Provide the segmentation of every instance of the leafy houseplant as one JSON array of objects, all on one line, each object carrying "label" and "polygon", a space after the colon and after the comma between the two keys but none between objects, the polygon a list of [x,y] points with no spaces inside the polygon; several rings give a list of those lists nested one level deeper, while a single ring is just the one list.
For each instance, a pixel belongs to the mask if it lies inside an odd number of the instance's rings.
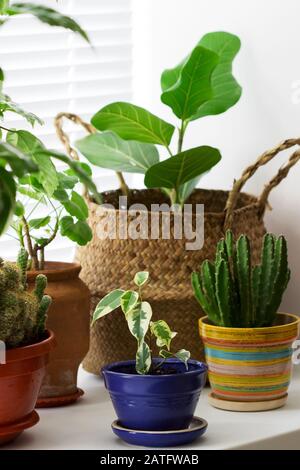
[{"label": "leafy houseplant", "polygon": [[[27,252],[23,249],[19,253],[17,265],[0,260],[0,339],[7,349],[6,354],[6,362],[0,365],[0,445],[16,437],[22,430],[35,424],[38,420],[37,415],[33,410],[48,360],[49,351],[53,346],[54,339],[53,334],[45,329],[46,315],[52,298],[44,294],[47,282],[46,276],[40,275],[36,278],[35,292],[29,292],[27,288],[26,273],[28,258]],[[18,423],[17,428],[14,423]]]},{"label": "leafy houseplant", "polygon": [[[124,314],[131,334],[136,338],[138,347],[136,357],[136,371],[138,374],[157,373],[161,372],[161,367],[164,363],[166,359],[174,357],[184,362],[188,371],[188,361],[190,357],[190,352],[183,349],[174,354],[170,351],[171,341],[178,334],[172,331],[167,323],[162,320],[151,322],[152,314],[152,310],[151,305],[147,302],[142,300],[142,287],[147,283],[149,276],[149,272],[138,272],[134,278],[134,282],[138,288],[139,292],[131,290],[126,291],[119,289],[113,291],[105,296],[99,303],[94,312],[93,321],[94,322],[120,307]],[[156,343],[160,350],[159,354],[162,359],[160,363],[154,366],[151,357],[151,347],[152,337],[156,338]],[[148,339],[149,344],[145,341]]]},{"label": "leafy houseplant", "polygon": [[[112,364],[105,366],[102,371],[117,414],[122,425],[133,429],[150,430],[163,430],[187,428],[191,421],[202,389],[205,383],[207,369],[205,365],[190,359],[190,353],[185,350],[181,350],[174,354],[170,350],[172,340],[176,334],[170,328],[166,322],[162,320],[151,322],[152,312],[150,304],[142,299],[142,288],[147,282],[149,278],[149,272],[138,272],[133,280],[138,288],[138,292],[134,290],[125,291],[121,289],[114,290],[102,299],[96,308],[93,319],[94,322],[105,315],[120,307],[124,314],[130,331],[137,341],[137,350],[136,359]],[[156,345],[160,348],[160,358],[152,359],[151,354],[152,337],[156,339]],[[174,402],[178,404],[175,410]],[[156,406],[159,400],[160,406]]]},{"label": "leafy houseplant", "polygon": [[[16,184],[15,177],[20,177],[27,173],[37,172],[38,167],[32,159],[27,154],[17,150],[15,147],[4,142],[1,138],[0,147],[0,235],[3,233],[14,210],[16,201]],[[8,22],[8,20],[17,15],[30,14],[34,16],[40,21],[49,25],[68,29],[78,34],[85,40],[89,41],[87,34],[76,21],[69,17],[60,13],[54,9],[28,2],[22,3],[18,2],[12,3],[8,0],[0,0],[0,13],[1,17],[0,26]],[[14,102],[3,90],[4,74],[0,68],[0,117],[3,118],[6,112],[16,113],[26,119],[33,126],[36,122],[43,125],[43,121],[36,115],[23,109],[20,105]],[[4,126],[0,126],[0,136],[2,138],[1,130],[7,130]],[[43,161],[40,167],[43,168]]]},{"label": "leafy houseplant", "polygon": [[243,234],[235,244],[232,231],[227,231],[225,239],[220,240],[217,246],[215,262],[206,261],[202,264],[200,273],[192,273],[192,283],[195,295],[207,317],[200,319],[200,334],[204,342],[212,391],[210,401],[215,407],[239,411],[256,411],[277,408],[286,403],[291,367],[292,342],[297,338],[299,318],[293,315],[277,313],[290,278],[290,271],[288,267],[287,244],[283,235],[277,238],[271,234],[265,235],[261,252],[261,263],[253,267],[250,240]]},{"label": "leafy houseplant", "polygon": [[[94,196],[95,200],[100,201],[96,187],[91,180],[91,172],[88,166],[72,160],[62,153],[47,149],[35,135],[22,129],[11,129],[1,123],[0,164],[0,234],[4,231],[10,221],[13,230],[8,233],[17,239],[21,246],[27,248],[30,256],[27,275],[29,290],[34,291],[36,279],[40,273],[47,275],[48,281],[47,291],[53,299],[48,320],[48,327],[53,329],[58,340],[58,346],[52,355],[40,393],[43,399],[38,401],[39,406],[57,406],[72,403],[83,393],[77,387],[77,373],[79,365],[88,348],[90,297],[89,290],[79,278],[80,266],[74,263],[49,262],[45,261],[45,250],[54,240],[58,233],[82,245],[88,242],[92,235],[87,222],[88,211],[85,201],[78,193],[75,186],[78,182],[83,183]],[[0,1],[0,7],[3,23],[18,14],[32,14],[41,21],[50,25],[63,27],[81,35],[85,40],[89,40],[84,30],[72,19],[50,8],[30,3],[12,3],[8,1]],[[4,91],[4,73],[0,71],[0,117],[5,118],[7,112],[18,113],[32,125],[36,123],[42,124],[41,118],[25,110],[11,99]],[[67,171],[58,171],[55,166],[55,160],[67,165]],[[37,207],[41,211],[36,215]]]},{"label": "leafy houseplant", "polygon": [[[232,74],[232,63],[240,47],[240,40],[235,36],[225,32],[214,32],[204,36],[189,55],[176,67],[163,72],[161,80],[162,93],[161,98],[162,102],[171,108],[179,122],[179,131],[176,152],[172,151],[170,146],[175,130],[174,125],[163,120],[144,109],[126,102],[118,102],[107,105],[96,113],[91,121],[97,132],[77,142],[77,147],[92,164],[117,171],[121,184],[121,188],[126,195],[129,191],[123,177],[122,172],[145,174],[145,184],[147,188],[159,188],[168,195],[172,204],[183,204],[199,182],[199,177],[218,163],[221,158],[220,152],[213,147],[202,146],[187,150],[183,150],[184,139],[187,129],[191,122],[209,115],[216,115],[224,112],[237,103],[241,94],[241,89]],[[170,157],[160,162],[157,145],[164,148]]]}]

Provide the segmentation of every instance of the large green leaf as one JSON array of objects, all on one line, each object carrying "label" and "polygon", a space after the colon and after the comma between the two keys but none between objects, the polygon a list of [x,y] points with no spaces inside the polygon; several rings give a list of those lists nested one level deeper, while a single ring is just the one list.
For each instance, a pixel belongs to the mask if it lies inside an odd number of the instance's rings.
[{"label": "large green leaf", "polygon": [[156,343],[159,348],[167,347],[168,351],[170,348],[171,342],[173,338],[177,335],[177,333],[172,331],[169,326],[165,321],[161,320],[155,322],[151,322],[151,333],[156,337],[157,343]]},{"label": "large green leaf", "polygon": [[215,148],[207,146],[202,146],[185,151],[181,153],[155,165],[148,170],[145,176],[145,185],[149,188],[161,187],[170,188],[178,188],[183,184],[189,181],[207,171],[217,164],[221,159],[220,151]]},{"label": "large green leaf", "polygon": [[169,89],[162,93],[161,98],[162,102],[171,107],[176,116],[184,121],[190,119],[198,110],[201,105],[213,97],[212,82],[212,73],[219,61],[218,55],[211,51],[198,45],[193,51],[188,59],[183,66],[178,81]]},{"label": "large green leaf", "polygon": [[101,196],[98,192],[97,188],[85,168],[78,162],[73,160],[66,155],[62,153],[55,150],[45,150],[40,152],[42,153],[40,154],[57,159],[62,162],[69,166],[69,170],[70,168],[76,176],[77,175],[81,183],[83,183],[86,187],[91,193],[97,203],[101,204],[102,200]]},{"label": "large green leaf", "polygon": [[[199,42],[197,46],[202,46],[218,54],[219,56],[219,62],[212,74],[212,83],[213,94],[212,98],[202,104],[196,112],[191,118],[193,120],[208,115],[213,115],[222,113],[237,103],[241,95],[242,89],[235,79],[232,74],[232,63],[240,49],[240,39],[236,36],[226,32],[214,32],[206,34]],[[161,84],[163,92],[165,92],[175,85],[179,79],[183,68],[188,59],[188,57],[175,68],[164,71],[161,78]]]},{"label": "large green leaf", "polygon": [[124,290],[118,289],[111,292],[104,297],[98,304],[94,312],[93,317],[93,323],[99,319],[113,311],[121,306],[121,299],[124,293]]},{"label": "large green leaf", "polygon": [[143,341],[148,330],[150,323],[152,315],[152,308],[148,302],[142,302],[134,309],[132,309],[127,313],[126,318],[130,332],[137,340],[139,344]]},{"label": "large green leaf", "polygon": [[36,230],[46,226],[50,223],[51,219],[51,217],[50,216],[46,216],[42,218],[38,218],[32,219],[29,221],[29,224],[30,228],[35,229],[37,229]]},{"label": "large green leaf", "polygon": [[20,105],[16,103],[7,95],[0,92],[0,117],[3,117],[4,113],[7,112],[11,112],[19,115],[26,119],[29,123],[33,126],[36,122],[42,125],[43,125],[43,121],[37,116],[34,114],[23,109]]},{"label": "large green leaf", "polygon": [[109,130],[114,132],[119,135],[122,139],[129,140],[135,140],[148,143],[163,145],[169,145],[175,129],[174,126],[159,118],[143,108],[134,105],[126,102],[116,102],[103,107],[92,119],[92,123],[98,130],[102,131]]},{"label": "large green leaf", "polygon": [[27,173],[35,172],[38,171],[38,166],[24,153],[20,150],[14,146],[7,142],[1,141],[0,144],[0,159],[8,164],[11,168],[13,172],[16,176],[21,177]]},{"label": "large green leaf", "polygon": [[27,2],[22,3],[15,3],[11,5],[6,9],[5,13],[12,16],[22,14],[29,14],[33,15],[43,22],[51,26],[55,26],[64,28],[72,31],[81,35],[85,40],[89,42],[89,38],[87,34],[81,27],[78,23],[68,16],[64,15],[53,9],[42,5],[38,5],[33,3]]},{"label": "large green leaf", "polygon": [[159,155],[155,146],[151,144],[146,144],[134,141],[125,141],[112,132],[106,132],[88,136],[81,140],[77,141],[76,146],[85,157],[93,164],[100,167],[122,172],[145,173],[148,169],[159,161]]},{"label": "large green leaf", "polygon": [[6,228],[6,227],[13,213],[15,205],[16,195],[16,188],[14,180],[10,173],[5,170],[4,168],[0,167],[0,236]]},{"label": "large green leaf", "polygon": [[71,240],[77,243],[78,245],[83,246],[87,244],[92,238],[92,233],[91,229],[85,221],[79,220],[74,223],[73,217],[69,216],[64,216],[60,221],[60,227],[61,235],[67,237]]},{"label": "large green leaf", "polygon": [[88,217],[88,207],[83,197],[74,191],[72,191],[71,198],[66,201],[62,202],[63,205],[66,210],[71,216],[75,217],[79,220],[86,220]]},{"label": "large green leaf", "polygon": [[51,197],[58,186],[59,181],[58,178],[57,171],[49,156],[44,154],[45,148],[42,142],[35,136],[31,133],[25,130],[14,131],[7,134],[7,141],[18,148],[27,155],[31,157],[34,162],[36,162],[39,167],[39,171],[37,178],[42,185],[47,195]]}]

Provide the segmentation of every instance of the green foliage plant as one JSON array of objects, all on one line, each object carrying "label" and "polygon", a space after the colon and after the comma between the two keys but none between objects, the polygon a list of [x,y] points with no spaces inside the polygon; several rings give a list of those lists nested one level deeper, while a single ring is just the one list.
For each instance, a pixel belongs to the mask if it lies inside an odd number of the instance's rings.
[{"label": "green foliage plant", "polygon": [[[41,169],[45,171],[51,166],[51,162],[44,167],[46,156],[44,156],[43,161],[40,165],[23,149],[16,147],[11,143],[10,144],[3,139],[2,132],[11,131],[4,126],[0,124],[0,235],[4,232],[16,207],[17,189],[17,183],[16,179],[37,172]],[[6,23],[16,15],[21,15],[28,14],[32,15],[42,22],[51,26],[59,27],[70,30],[79,35],[85,40],[89,42],[89,38],[87,34],[75,20],[51,8],[33,3],[27,2],[12,2],[9,0],[0,0],[0,26]],[[24,109],[9,96],[4,92],[4,72],[0,67],[0,119],[3,120],[7,112],[18,114],[33,126],[37,123],[42,125],[43,121],[36,115]],[[81,176],[86,179],[86,177],[80,169]]]},{"label": "green foliage plant", "polygon": [[217,245],[215,262],[204,261],[199,272],[192,273],[192,284],[196,298],[211,322],[215,325],[224,327],[245,328],[267,327],[273,325],[291,274],[288,264],[287,242],[283,236],[277,237],[269,233],[265,235],[261,253],[261,261],[259,265],[253,265],[251,253],[250,241],[247,236],[241,235],[235,244],[232,231],[227,231],[225,239],[221,239]]},{"label": "green foliage plant", "polygon": [[7,348],[14,348],[27,345],[32,344],[41,340],[45,332],[45,325],[47,316],[47,312],[51,303],[51,298],[43,293],[47,285],[47,278],[41,274],[36,277],[36,284],[35,289],[32,293],[27,290],[26,277],[26,273],[28,261],[28,254],[25,249],[21,249],[16,263],[5,262],[0,258],[0,340],[4,342]]},{"label": "green foliage plant", "polygon": [[[241,88],[232,74],[232,63],[240,48],[240,38],[226,32],[214,32],[205,35],[187,57],[176,67],[164,71],[161,78],[161,101],[171,109],[178,120],[178,138],[175,152],[170,148],[175,132],[175,126],[154,115],[145,109],[126,102],[116,102],[108,105],[98,111],[93,117],[91,122],[98,132],[76,142],[78,149],[92,164],[121,173],[140,173],[145,175],[144,181],[147,188],[159,188],[168,195],[172,204],[183,204],[197,185],[201,176],[215,166],[222,159],[218,149],[208,146],[202,146],[184,150],[184,140],[188,126],[194,121],[207,116],[221,114],[236,104],[241,96]],[[164,149],[169,157],[161,161],[157,146]]]},{"label": "green foliage plant", "polygon": [[[142,299],[142,288],[149,280],[149,272],[138,272],[135,276],[134,280],[137,290],[127,290],[117,289],[109,293],[100,301],[95,310],[93,317],[93,323],[120,307],[125,316],[130,333],[134,336],[137,342],[136,365],[136,370],[138,374],[143,375],[154,372],[162,366],[166,359],[174,357],[184,362],[188,369],[188,361],[190,357],[190,353],[183,348],[174,354],[171,350],[171,342],[177,333],[172,331],[167,323],[162,320],[152,322],[152,309],[150,304]],[[163,360],[157,364],[153,364],[151,353],[151,346],[152,338],[155,338],[157,347],[160,348],[159,355]]]}]

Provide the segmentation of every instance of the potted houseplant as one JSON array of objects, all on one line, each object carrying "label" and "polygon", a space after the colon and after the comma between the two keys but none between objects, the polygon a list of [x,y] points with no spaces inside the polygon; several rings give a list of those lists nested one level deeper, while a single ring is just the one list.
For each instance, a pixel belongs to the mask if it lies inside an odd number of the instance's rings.
[{"label": "potted houseplant", "polygon": [[[16,178],[17,186],[17,200],[14,217],[12,218],[10,230],[18,240],[21,246],[25,246],[29,253],[29,260],[27,276],[29,289],[33,290],[36,278],[41,273],[47,276],[48,280],[47,292],[53,299],[48,318],[48,326],[56,335],[57,347],[52,354],[41,389],[37,406],[41,407],[66,405],[76,401],[83,392],[77,388],[77,376],[78,368],[88,349],[89,343],[89,335],[90,291],[79,277],[81,266],[76,263],[50,262],[45,259],[45,251],[58,235],[64,236],[80,245],[88,243],[92,237],[91,230],[87,222],[88,210],[86,202],[76,189],[77,184],[83,181],[92,188],[97,199],[97,191],[91,180],[88,166],[72,161],[60,153],[45,148],[41,141],[28,131],[20,130],[7,132],[6,139],[11,145],[30,156],[33,162],[37,162],[41,165],[38,172]],[[59,172],[52,161],[53,158],[63,160],[70,168]],[[34,215],[41,207],[44,215],[40,218]],[[27,200],[33,201],[32,205],[28,207]]]},{"label": "potted houseplant", "polygon": [[[48,328],[55,330],[58,346],[52,356],[41,390],[41,397],[38,402],[38,406],[54,406],[72,403],[83,393],[77,389],[77,373],[78,367],[88,348],[89,340],[88,336],[90,300],[89,290],[79,278],[80,266],[76,264],[48,262],[45,258],[45,250],[55,239],[59,233],[80,244],[86,244],[91,239],[91,231],[86,221],[88,214],[87,206],[75,187],[79,181],[90,187],[98,200],[96,188],[91,181],[89,167],[73,161],[61,153],[47,150],[40,140],[34,134],[21,129],[10,129],[1,124],[0,159],[5,164],[0,166],[0,233],[2,233],[10,220],[11,226],[9,235],[16,237],[22,247],[26,246],[30,255],[27,276],[29,290],[34,290],[36,278],[42,273],[48,276],[48,284],[47,291],[53,299],[48,318]],[[69,29],[89,41],[87,34],[73,19],[45,6],[29,3],[13,3],[6,1],[0,5],[3,22],[7,22],[13,16],[23,14],[31,14],[41,21],[50,25]],[[17,113],[27,120],[32,126],[36,123],[43,124],[39,117],[23,109],[4,92],[4,73],[0,70],[0,116],[4,116],[6,112]],[[58,172],[52,160],[58,160],[69,166],[67,171]],[[36,216],[36,211],[42,207],[43,216]],[[31,201],[33,209],[26,209],[28,200]]]},{"label": "potted houseplant", "polygon": [[292,343],[298,336],[299,319],[296,315],[278,313],[282,298],[290,278],[290,271],[288,267],[287,245],[284,236],[277,237],[267,233],[264,238],[260,264],[253,264],[249,239],[243,234],[234,244],[232,232],[228,231],[225,238],[218,243],[215,262],[206,261],[202,264],[200,273],[192,273],[192,283],[196,297],[207,316],[200,319],[200,334],[204,344],[212,392],[209,399],[212,405],[225,410],[244,411],[257,411],[278,408],[286,403],[291,370]]},{"label": "potted houseplant", "polygon": [[[102,201],[110,205],[110,209],[100,208],[91,197],[89,201],[90,221],[94,236],[92,242],[77,251],[77,258],[83,267],[81,275],[93,294],[93,306],[118,283],[124,288],[131,280],[137,268],[142,271],[151,265],[157,273],[153,278],[153,289],[146,292],[153,306],[154,318],[159,318],[159,312],[164,310],[165,320],[172,322],[179,334],[175,341],[178,348],[187,343],[193,356],[202,358],[197,335],[198,308],[188,280],[190,273],[213,249],[206,240],[203,250],[191,251],[186,250],[187,235],[178,240],[171,229],[170,239],[166,240],[160,233],[157,239],[151,240],[152,215],[151,204],[164,204],[169,206],[172,224],[174,215],[173,206],[181,208],[186,201],[192,204],[195,216],[197,203],[205,205],[205,211],[214,215],[205,221],[205,229],[211,242],[222,233],[223,212],[229,193],[217,191],[206,191],[194,189],[202,176],[220,161],[221,155],[218,149],[205,145],[190,149],[185,149],[185,137],[188,129],[194,121],[209,115],[216,115],[226,111],[237,103],[241,95],[241,88],[232,74],[233,61],[240,48],[239,37],[226,32],[214,32],[205,35],[191,52],[178,66],[163,72],[161,81],[162,89],[161,101],[172,109],[179,130],[178,135],[174,124],[165,121],[139,106],[124,102],[112,103],[99,110],[88,123],[82,122],[78,116],[62,112],[56,119],[58,134],[72,156],[80,158],[61,127],[65,117],[83,126],[91,134],[74,145],[91,164],[104,168],[114,170],[120,183],[120,190],[102,193]],[[124,319],[121,315],[115,319],[115,328],[112,334],[110,321],[105,317],[92,327],[90,351],[83,364],[86,370],[97,373],[101,365],[126,358],[128,351],[133,354],[135,346],[130,337],[125,342],[123,337]],[[149,215],[149,233],[135,240],[117,235],[116,239],[100,238],[96,232],[105,232],[108,218],[116,218],[118,226],[122,225],[125,217],[128,226],[132,218],[128,207],[135,204],[145,204]],[[129,188],[126,179],[126,173],[139,173],[145,176],[145,190],[136,190]],[[258,224],[258,238],[264,231],[263,222],[257,218],[257,209],[252,208],[251,217],[248,213],[249,227]],[[239,202],[242,206],[253,203],[255,198],[241,195]],[[127,197],[127,209],[119,206],[119,196]],[[166,285],[168,293],[166,298],[162,285]],[[239,223],[239,213],[235,222]]]},{"label": "potted houseplant", "polygon": [[26,272],[28,259],[28,253],[23,249],[19,253],[17,264],[4,261],[0,258],[0,330],[1,352],[0,370],[0,444],[4,444],[18,436],[23,430],[32,426],[38,422],[38,416],[34,409],[50,352],[54,345],[54,336],[52,332],[45,329],[46,316],[52,298],[43,294],[47,284],[47,278],[43,275],[36,276],[35,288],[32,293],[27,290]]},{"label": "potted houseplant", "polygon": [[[119,421],[113,428],[115,432],[126,440],[126,430],[136,430],[132,434],[145,431],[149,432],[187,430],[192,420],[200,393],[205,384],[207,368],[205,364],[190,359],[190,352],[183,349],[175,353],[171,352],[171,343],[177,333],[172,331],[166,322],[162,320],[152,322],[152,306],[142,298],[142,287],[148,282],[149,272],[140,272],[135,275],[134,281],[138,290],[127,290],[117,289],[106,295],[99,303],[94,313],[93,323],[121,306],[130,332],[136,340],[137,348],[135,360],[129,360],[106,365],[102,370],[106,386],[110,394]],[[153,341],[155,341],[160,350],[158,358],[151,358]]]}]

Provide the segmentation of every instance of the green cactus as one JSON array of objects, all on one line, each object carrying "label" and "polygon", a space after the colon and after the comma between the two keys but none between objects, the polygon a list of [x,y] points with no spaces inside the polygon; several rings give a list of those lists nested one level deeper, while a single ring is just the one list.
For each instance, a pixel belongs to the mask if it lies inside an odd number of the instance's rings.
[{"label": "green cactus", "polygon": [[51,302],[50,297],[43,295],[48,281],[44,275],[37,276],[34,293],[30,293],[27,289],[26,276],[26,272],[28,261],[28,255],[24,249],[21,249],[16,263],[5,262],[0,258],[0,340],[5,342],[7,348],[13,348],[35,343],[42,338],[45,330],[46,315]]},{"label": "green cactus", "polygon": [[283,235],[278,238],[271,234],[265,234],[261,254],[261,263],[257,266],[252,266],[250,241],[247,236],[241,235],[235,244],[232,232],[228,231],[225,238],[219,241],[217,245],[216,255],[214,264],[206,260],[202,265],[200,272],[192,274],[192,284],[196,298],[212,323],[219,326],[230,327],[260,327],[271,326],[274,322],[284,294],[290,279],[290,272],[288,265],[287,243]]}]

